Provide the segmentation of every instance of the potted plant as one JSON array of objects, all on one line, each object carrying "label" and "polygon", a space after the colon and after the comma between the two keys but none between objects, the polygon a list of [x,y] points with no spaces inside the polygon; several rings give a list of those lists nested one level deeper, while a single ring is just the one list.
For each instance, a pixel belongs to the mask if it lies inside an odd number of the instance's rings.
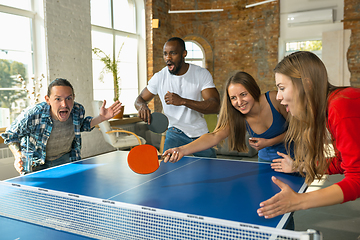
[{"label": "potted plant", "polygon": [[[123,42],[118,53],[117,57],[108,55],[105,52],[98,48],[93,48],[92,50],[95,55],[100,58],[100,61],[104,63],[104,67],[100,73],[99,80],[103,82],[104,74],[107,73],[112,73],[113,78],[114,90],[114,102],[118,100],[119,100],[120,90],[120,83],[121,79],[119,73],[119,63],[120,63],[119,59],[120,53],[124,44],[124,42]],[[115,118],[122,119],[124,110],[124,106],[122,106],[122,109],[120,113],[113,118]]]}]

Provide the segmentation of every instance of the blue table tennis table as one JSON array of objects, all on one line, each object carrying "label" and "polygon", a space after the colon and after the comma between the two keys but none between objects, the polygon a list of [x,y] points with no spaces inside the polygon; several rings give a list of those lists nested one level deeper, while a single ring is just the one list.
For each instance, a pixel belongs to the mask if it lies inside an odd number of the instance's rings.
[{"label": "blue table tennis table", "polygon": [[[36,194],[32,198],[35,203],[28,207],[30,211],[40,204],[39,210],[43,208],[40,200],[43,194],[55,194],[57,198],[68,197],[72,201],[90,201],[92,206],[103,205],[107,210],[96,210],[95,215],[83,217],[86,221],[93,218],[95,222],[100,218],[120,204],[120,208],[125,210],[125,218],[111,220],[123,215],[123,210],[110,215],[109,219],[101,220],[103,225],[110,224],[112,229],[124,225],[124,229],[142,225],[149,229],[145,231],[139,230],[135,231],[139,238],[149,239],[148,231],[160,234],[167,234],[172,231],[172,225],[199,225],[200,229],[205,226],[205,230],[184,230],[183,234],[190,239],[206,231],[203,239],[210,239],[206,235],[210,228],[229,224],[229,238],[232,238],[232,229],[241,226],[246,228],[255,229],[259,226],[280,229],[284,227],[289,217],[289,213],[272,219],[267,219],[258,216],[256,211],[259,207],[259,203],[271,197],[281,190],[270,180],[272,175],[290,185],[296,192],[303,192],[307,189],[303,177],[293,174],[278,173],[272,170],[269,163],[251,162],[232,160],[190,157],[185,157],[176,163],[161,163],[159,169],[152,174],[142,175],[133,172],[127,165],[127,151],[115,151],[79,161],[3,181],[0,186],[0,216],[0,239],[16,239],[20,240],[29,239],[89,239],[106,237],[89,234],[81,236],[75,230],[67,232],[66,227],[70,225],[69,220],[61,220],[56,217],[63,212],[58,213],[54,216],[46,216],[43,221],[48,223],[43,226],[31,217],[38,215],[36,210],[26,216],[14,217],[6,212],[8,202],[26,209],[19,212],[26,212],[28,200],[22,200],[30,194]],[[163,239],[178,238],[178,229]],[[108,231],[113,232],[118,230],[106,229],[106,226],[95,231],[100,233]],[[13,197],[18,188],[22,190],[21,195]],[[83,232],[88,232],[97,227],[91,227]],[[125,231],[126,239],[131,239],[127,234],[132,234]],[[86,228],[87,222],[79,224]],[[168,226],[168,230],[157,230]],[[50,203],[58,200],[50,198]],[[57,225],[53,228],[49,222]],[[57,211],[50,208],[49,212]],[[74,209],[69,212],[78,211]],[[112,239],[118,237],[108,237]]]}]

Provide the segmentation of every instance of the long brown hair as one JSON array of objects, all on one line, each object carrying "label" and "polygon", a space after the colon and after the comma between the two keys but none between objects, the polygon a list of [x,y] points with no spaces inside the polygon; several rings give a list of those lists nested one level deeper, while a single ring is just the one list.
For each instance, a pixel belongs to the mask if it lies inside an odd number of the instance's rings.
[{"label": "long brown hair", "polygon": [[245,72],[238,72],[229,78],[224,89],[224,95],[223,93],[222,103],[219,115],[219,119],[215,128],[214,132],[228,128],[229,129],[228,144],[230,150],[235,150],[241,152],[248,150],[246,143],[245,137],[246,129],[245,119],[245,115],[233,107],[228,93],[228,89],[230,84],[239,84],[243,85],[253,98],[258,102],[260,97],[261,93],[260,89],[253,77],[249,74]]},{"label": "long brown hair", "polygon": [[310,184],[315,178],[320,180],[325,173],[328,167],[328,162],[325,160],[329,150],[326,146],[329,137],[326,126],[327,114],[327,98],[330,88],[334,87],[329,84],[327,72],[325,67],[321,60],[313,53],[304,51],[299,51],[286,56],[282,61],[278,63],[274,70],[275,73],[281,73],[291,78],[295,91],[295,102],[300,110],[298,116],[289,116],[290,122],[285,138],[288,148],[290,142],[294,141],[295,168],[298,168],[302,176],[306,171],[306,183]]}]

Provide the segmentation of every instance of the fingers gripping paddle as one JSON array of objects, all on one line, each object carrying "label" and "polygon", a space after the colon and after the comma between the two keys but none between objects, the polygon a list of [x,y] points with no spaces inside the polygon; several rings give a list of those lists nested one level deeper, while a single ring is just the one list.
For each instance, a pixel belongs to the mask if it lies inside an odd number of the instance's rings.
[{"label": "fingers gripping paddle", "polygon": [[158,159],[157,149],[153,146],[152,145],[144,144],[145,145],[140,145],[133,147],[129,153],[127,158],[129,167],[136,173],[143,174],[149,174],[154,172],[159,168],[161,160]]},{"label": "fingers gripping paddle", "polygon": [[[128,164],[131,169],[135,172],[141,174],[147,174],[155,172],[159,167],[162,160],[159,160],[158,155],[157,149],[151,145],[145,144],[143,145],[139,145],[132,148],[128,155]],[[167,117],[163,114],[158,112],[151,113],[151,118],[150,122],[151,122],[148,126],[149,130],[156,133],[162,133],[167,130],[168,126],[168,121]]]},{"label": "fingers gripping paddle", "polygon": [[168,127],[168,118],[163,114],[159,112],[153,112],[151,115],[150,123],[148,126],[149,130],[156,133],[162,133],[166,131]]}]

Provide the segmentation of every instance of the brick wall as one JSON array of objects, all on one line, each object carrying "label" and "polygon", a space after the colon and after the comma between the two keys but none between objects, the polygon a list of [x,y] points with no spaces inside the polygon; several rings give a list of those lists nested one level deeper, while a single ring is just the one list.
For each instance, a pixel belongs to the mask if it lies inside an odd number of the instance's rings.
[{"label": "brick wall", "polygon": [[[239,70],[246,71],[252,75],[257,81],[263,91],[275,89],[274,78],[272,71],[277,62],[278,51],[279,25],[279,2],[268,3],[251,8],[245,9],[247,1],[243,0],[194,0],[169,0],[165,1],[151,0],[147,0],[146,4],[148,64],[148,80],[156,72],[165,66],[162,57],[162,49],[163,45],[168,38],[175,36],[181,37],[186,40],[192,40],[200,43],[205,50],[206,63],[206,67],[211,73],[214,79],[215,84],[222,96],[223,90],[223,85],[230,76]],[[168,10],[216,9],[220,8],[225,10],[223,12],[201,13],[194,13],[168,14]],[[151,18],[160,19],[160,28],[156,29],[151,29]],[[160,102],[155,101],[154,105],[155,109],[159,109]]]},{"label": "brick wall", "polygon": [[360,0],[344,0],[344,29],[351,29],[350,46],[347,53],[348,66],[351,73],[350,84],[353,86],[360,87]]},{"label": "brick wall", "polygon": [[92,64],[91,41],[90,8],[90,1],[75,1],[67,0],[59,1],[51,0],[45,1],[46,23],[46,30],[49,71],[49,77],[51,81],[59,77],[68,79],[73,85],[76,96],[76,100],[91,107],[91,102],[93,98],[92,93]]},{"label": "brick wall", "polygon": [[[174,36],[181,37],[186,40],[193,40],[201,44],[205,50],[206,58],[206,67],[211,73],[218,89],[223,95],[223,86],[227,79],[238,70],[247,71],[256,79],[263,92],[275,89],[273,70],[278,60],[279,16],[279,1],[265,4],[246,9],[244,8],[248,1],[244,0],[167,0],[163,1],[155,0],[146,0],[147,23],[148,79],[156,72],[160,70],[164,65],[162,58],[162,46],[168,38]],[[360,87],[360,2],[356,0],[344,0],[344,29],[351,29],[351,43],[347,53],[348,64],[351,75],[351,85]],[[224,12],[206,13],[167,14],[168,10],[218,9],[223,8]],[[151,22],[153,18],[161,20],[160,29],[151,29]],[[160,101],[155,101],[154,109],[161,109]]]},{"label": "brick wall", "polygon": [[[163,45],[172,34],[173,29],[169,14],[167,12],[169,8],[169,0],[147,0],[145,8],[146,8],[146,29],[147,61],[147,67],[148,81],[153,75],[153,74],[161,70],[165,65],[163,59]],[[157,95],[153,101],[148,104],[150,108],[160,112],[162,109],[161,103]],[[160,28],[152,28],[152,19],[160,19]]]}]

